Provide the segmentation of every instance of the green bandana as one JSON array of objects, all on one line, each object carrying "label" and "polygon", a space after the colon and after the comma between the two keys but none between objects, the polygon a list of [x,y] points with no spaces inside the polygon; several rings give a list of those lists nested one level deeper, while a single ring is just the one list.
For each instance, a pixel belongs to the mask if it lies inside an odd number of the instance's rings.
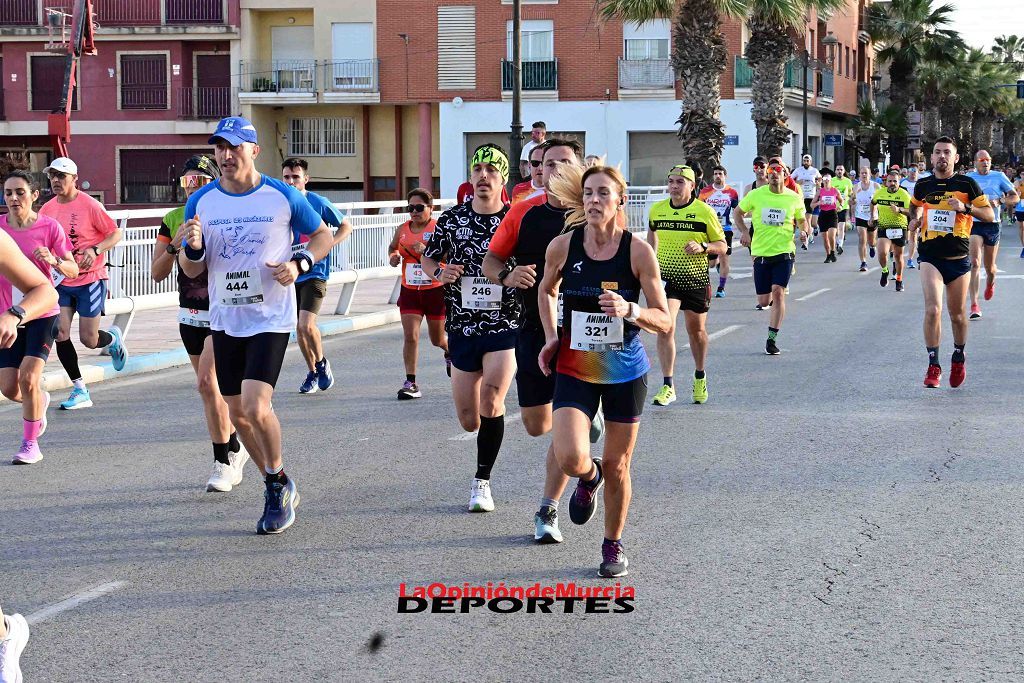
[{"label": "green bandana", "polygon": [[488,164],[494,167],[501,175],[504,182],[508,180],[509,174],[509,161],[507,155],[499,148],[495,146],[486,146],[476,150],[470,164],[470,172],[476,164]]}]

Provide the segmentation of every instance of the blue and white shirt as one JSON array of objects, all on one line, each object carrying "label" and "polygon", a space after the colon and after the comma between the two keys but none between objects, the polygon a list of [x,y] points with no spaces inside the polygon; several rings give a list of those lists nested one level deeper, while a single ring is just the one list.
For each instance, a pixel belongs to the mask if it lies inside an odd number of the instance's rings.
[{"label": "blue and white shirt", "polygon": [[209,279],[210,317],[211,329],[236,337],[248,337],[267,332],[289,333],[295,328],[296,314],[295,287],[278,284],[266,262],[285,263],[292,257],[292,229],[307,235],[316,231],[322,223],[322,218],[299,191],[281,181],[264,175],[255,188],[243,194],[232,194],[223,189],[218,181],[202,187],[189,198],[185,211],[186,221],[197,216],[201,220]]},{"label": "blue and white shirt", "polygon": [[[987,195],[994,212],[994,222],[999,224],[1002,206],[1001,200],[1004,194],[1013,190],[1014,186],[1002,171],[992,171],[982,174],[974,170],[967,173],[967,177],[971,178],[977,182],[983,193]],[[982,223],[975,218],[974,223]]]},{"label": "blue and white shirt", "polygon": [[[326,224],[334,228],[340,227],[346,216],[340,211],[326,198],[312,192],[306,191],[305,197]],[[331,261],[331,256],[329,251],[326,257],[317,262],[309,272],[299,276],[295,282],[299,283],[313,279],[328,281],[330,275]],[[292,247],[308,242],[308,236],[301,233],[293,227],[292,232]]]}]

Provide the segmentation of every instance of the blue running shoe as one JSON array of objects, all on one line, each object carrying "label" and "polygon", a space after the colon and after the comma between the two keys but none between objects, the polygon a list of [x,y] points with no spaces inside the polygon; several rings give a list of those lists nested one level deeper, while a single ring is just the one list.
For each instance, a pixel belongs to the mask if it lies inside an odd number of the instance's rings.
[{"label": "blue running shoe", "polygon": [[540,509],[535,515],[535,541],[539,544],[549,544],[560,543],[564,540],[558,527],[557,512],[555,509],[545,506]]},{"label": "blue running shoe", "polygon": [[317,380],[319,389],[322,391],[326,391],[332,387],[334,383],[334,379],[330,363],[325,357],[321,362],[317,364],[316,369],[318,378]]},{"label": "blue running shoe", "polygon": [[73,389],[68,399],[60,404],[60,410],[74,410],[84,408],[92,407],[93,405],[88,389],[73,388]]},{"label": "blue running shoe", "polygon": [[265,502],[264,514],[258,522],[257,533],[263,535],[281,533],[292,525],[295,520],[295,510],[301,500],[295,484],[291,478],[285,482],[275,481],[266,481]]},{"label": "blue running shoe", "polygon": [[718,288],[714,296],[716,298],[724,298],[725,296],[725,290],[722,288]]},{"label": "blue running shoe", "polygon": [[319,387],[318,379],[319,373],[315,370],[309,372],[304,382],[300,386],[299,391],[304,394],[311,393],[315,393]]},{"label": "blue running shoe", "polygon": [[876,251],[874,247],[870,247],[869,250],[869,257],[874,258],[876,255]]},{"label": "blue running shoe", "polygon": [[593,485],[586,484],[582,479],[578,480],[577,486],[569,501],[569,515],[572,522],[578,525],[585,524],[593,517],[597,509],[598,495],[605,482],[602,471],[600,459],[594,459],[598,474],[598,482]]},{"label": "blue running shoe", "polygon": [[915,269],[915,265],[914,260],[913,258],[908,258],[907,261],[907,268],[911,269]]},{"label": "blue running shoe", "polygon": [[120,329],[116,326],[112,326],[107,332],[113,337],[113,340],[107,349],[110,355],[114,369],[119,372],[124,369],[129,354],[123,340],[123,335]]}]

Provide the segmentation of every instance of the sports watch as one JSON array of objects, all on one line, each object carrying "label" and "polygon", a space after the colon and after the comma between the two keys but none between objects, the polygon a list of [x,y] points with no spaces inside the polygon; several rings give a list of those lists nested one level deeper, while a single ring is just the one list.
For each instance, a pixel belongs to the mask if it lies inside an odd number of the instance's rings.
[{"label": "sports watch", "polygon": [[497,276],[498,283],[504,286],[504,280],[513,270],[506,265],[498,274],[498,278]]},{"label": "sports watch", "polygon": [[11,314],[19,319],[19,326],[23,324],[26,316],[26,311],[20,306],[16,305],[12,305],[6,312]]},{"label": "sports watch", "polygon": [[308,250],[304,249],[297,252],[292,256],[291,260],[295,262],[298,268],[300,274],[307,274],[312,269],[313,263],[313,259],[311,254]]}]

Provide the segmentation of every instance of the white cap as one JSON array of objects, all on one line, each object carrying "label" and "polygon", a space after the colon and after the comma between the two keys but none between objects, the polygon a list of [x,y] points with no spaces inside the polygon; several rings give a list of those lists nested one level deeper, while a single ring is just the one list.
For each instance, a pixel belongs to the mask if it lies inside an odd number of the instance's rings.
[{"label": "white cap", "polygon": [[812,159],[811,155],[807,154],[803,155],[802,159]]},{"label": "white cap", "polygon": [[48,173],[52,170],[73,175],[77,175],[78,171],[77,165],[70,158],[64,157],[60,157],[53,160],[50,165],[44,169],[44,173]]}]

